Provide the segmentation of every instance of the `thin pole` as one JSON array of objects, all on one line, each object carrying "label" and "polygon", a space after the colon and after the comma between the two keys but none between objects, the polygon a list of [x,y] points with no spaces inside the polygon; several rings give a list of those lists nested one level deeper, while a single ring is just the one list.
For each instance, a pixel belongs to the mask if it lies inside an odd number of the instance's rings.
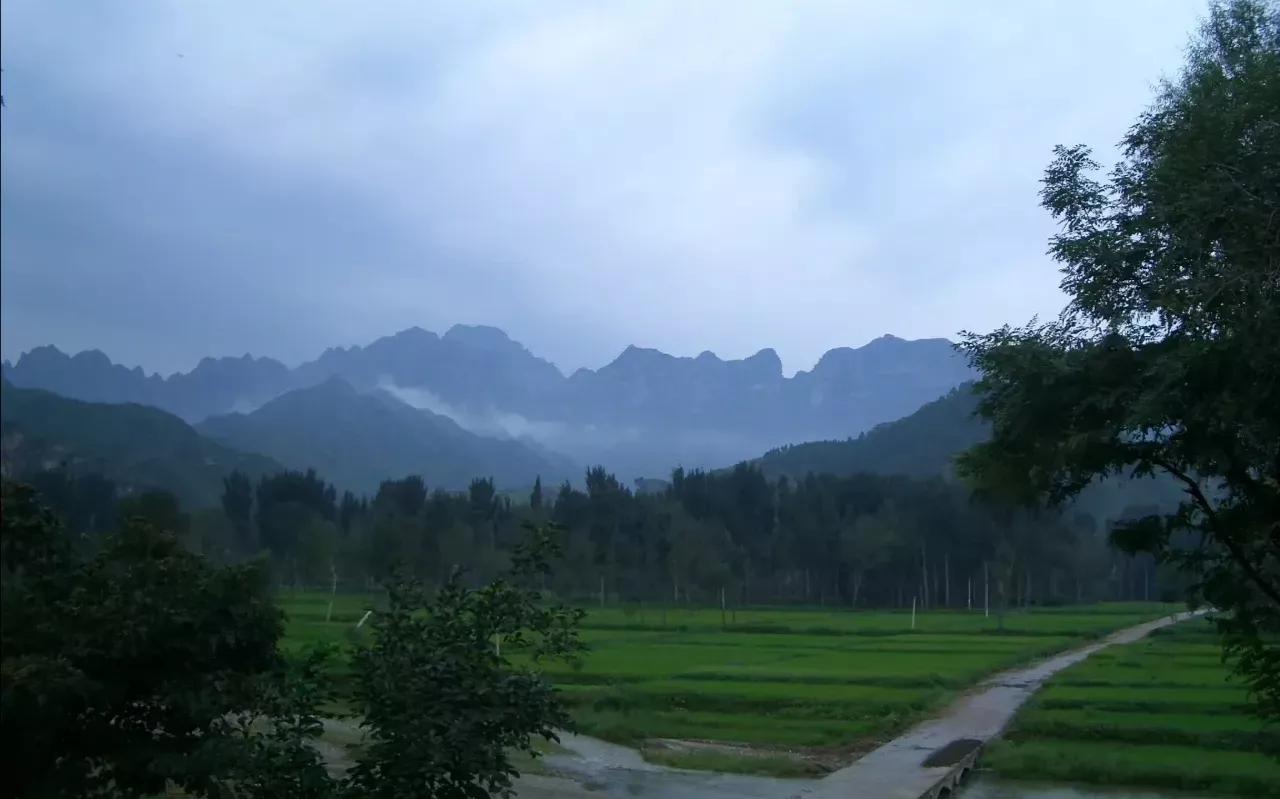
[{"label": "thin pole", "polygon": [[916,628],[916,599],[913,595],[912,604],[911,629],[914,631]]},{"label": "thin pole", "polygon": [[988,569],[987,564],[985,561],[983,565],[984,581],[984,617],[989,619],[989,590]]},{"label": "thin pole", "polygon": [[972,579],[971,577],[967,579],[967,610],[972,611]]},{"label": "thin pole", "polygon": [[600,608],[604,608],[605,602],[605,579],[603,575],[602,574],[600,578],[599,601]]}]

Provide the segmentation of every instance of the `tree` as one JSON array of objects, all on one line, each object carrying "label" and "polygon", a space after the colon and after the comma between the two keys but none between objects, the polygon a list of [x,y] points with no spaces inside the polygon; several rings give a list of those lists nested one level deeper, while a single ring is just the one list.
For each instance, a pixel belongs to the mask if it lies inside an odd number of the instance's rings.
[{"label": "tree", "polygon": [[541,510],[543,503],[543,492],[540,475],[536,477],[534,485],[530,495],[530,506],[533,510],[537,511]]},{"label": "tree", "polygon": [[237,470],[228,475],[223,481],[224,490],[221,499],[222,509],[236,531],[240,551],[247,554],[252,552],[254,548],[252,521],[253,491],[251,482],[245,474]]},{"label": "tree", "polygon": [[117,512],[122,525],[131,518],[141,519],[158,530],[163,530],[182,538],[187,534],[190,528],[190,516],[182,511],[176,496],[170,492],[156,489],[146,491],[120,500],[117,506]]},{"label": "tree", "polygon": [[1280,529],[1280,216],[1280,7],[1251,0],[1213,6],[1177,80],[1166,83],[1123,140],[1121,159],[1104,180],[1093,176],[1098,167],[1085,147],[1059,147],[1043,181],[1042,203],[1062,224],[1049,250],[1060,263],[1069,304],[1057,321],[966,336],[965,348],[981,372],[979,413],[992,422],[992,439],[966,453],[960,466],[970,478],[1025,500],[1065,501],[1099,478],[1118,473],[1169,475],[1185,492],[1179,507],[1118,526],[1112,536],[1117,545],[1179,565],[1197,576],[1195,590],[1217,609],[1225,644],[1266,717],[1280,719]]},{"label": "tree", "polygon": [[509,756],[513,749],[534,753],[532,735],[558,741],[555,730],[571,727],[571,720],[553,688],[532,667],[515,665],[509,655],[517,653],[535,665],[544,658],[573,656],[581,647],[576,633],[582,610],[546,605],[531,581],[548,571],[548,558],[556,553],[555,527],[529,528],[530,538],[512,553],[510,571],[492,583],[475,591],[464,586],[458,571],[433,595],[416,580],[401,577],[389,588],[389,607],[374,617],[371,643],[354,654],[355,700],[370,738],[351,772],[349,787],[359,796],[415,799],[419,797],[483,797],[508,790],[516,773]]},{"label": "tree", "polygon": [[848,571],[850,581],[849,592],[850,606],[856,607],[866,573],[888,560],[896,539],[896,515],[892,507],[887,504],[877,513],[858,515],[841,528],[839,544],[841,558]]},{"label": "tree", "polygon": [[193,796],[219,795],[227,779],[235,779],[241,796],[270,796],[271,790],[255,791],[250,784],[279,785],[281,780],[312,779],[324,768],[299,739],[290,741],[292,771],[287,777],[258,771],[284,753],[272,739],[246,737],[245,719],[269,710],[283,730],[301,716],[267,700],[284,688],[287,670],[278,649],[284,618],[270,600],[264,563],[218,568],[182,549],[174,537],[140,517],[130,517],[93,558],[79,561],[61,527],[28,487],[4,483],[0,517],[3,567],[0,573],[0,650],[0,727],[9,750],[4,775],[6,792],[20,797],[161,794],[171,782]]}]

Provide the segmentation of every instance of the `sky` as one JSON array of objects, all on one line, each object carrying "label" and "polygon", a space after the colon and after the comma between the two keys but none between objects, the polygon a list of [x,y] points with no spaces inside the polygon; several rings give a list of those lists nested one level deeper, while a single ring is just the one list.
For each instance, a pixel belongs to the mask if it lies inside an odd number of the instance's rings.
[{"label": "sky", "polygon": [[253,353],[296,364],[331,346],[361,344],[414,325],[441,332],[456,323],[495,325],[565,370],[604,365],[630,343],[688,356],[709,349],[728,359],[773,346],[789,372],[810,367],[824,351],[892,333],[905,338],[946,337],[1057,314],[1065,301],[1046,247],[1055,223],[1037,204],[1039,181],[1055,144],[1089,143],[1105,162],[1162,77],[1174,77],[1205,4],[1202,0],[819,2],[458,3],[194,2],[63,3],[6,0],[0,8],[3,108],[0,126],[0,348],[8,360],[40,344],[106,351],[115,361],[165,373],[189,369],[203,356]]}]

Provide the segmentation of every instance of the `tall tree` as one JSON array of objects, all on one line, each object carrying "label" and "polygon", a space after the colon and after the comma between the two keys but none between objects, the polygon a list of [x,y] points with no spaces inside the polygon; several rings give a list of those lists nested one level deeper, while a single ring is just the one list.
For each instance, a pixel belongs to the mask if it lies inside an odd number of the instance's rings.
[{"label": "tall tree", "polygon": [[1125,137],[1119,162],[1104,179],[1086,147],[1059,147],[1043,181],[1042,203],[1062,224],[1049,249],[1061,265],[1070,305],[1055,322],[968,336],[965,346],[982,376],[979,412],[993,423],[992,439],[968,452],[961,466],[971,477],[1029,500],[1044,497],[1056,502],[1076,495],[1093,480],[1119,472],[1162,473],[1179,482],[1185,495],[1176,511],[1149,515],[1118,527],[1112,538],[1133,552],[1149,552],[1197,574],[1196,588],[1215,608],[1225,641],[1266,717],[1280,714],[1280,486],[1280,157],[1280,6],[1253,0],[1214,5],[1177,80],[1165,84]]},{"label": "tall tree", "polygon": [[534,485],[530,495],[530,506],[534,511],[541,510],[543,504],[543,492],[540,475],[536,477]]},{"label": "tall tree", "polygon": [[243,473],[237,470],[223,479],[224,490],[220,500],[224,513],[234,527],[241,551],[245,553],[253,552],[254,547],[252,521],[253,499],[253,489],[250,479]]}]

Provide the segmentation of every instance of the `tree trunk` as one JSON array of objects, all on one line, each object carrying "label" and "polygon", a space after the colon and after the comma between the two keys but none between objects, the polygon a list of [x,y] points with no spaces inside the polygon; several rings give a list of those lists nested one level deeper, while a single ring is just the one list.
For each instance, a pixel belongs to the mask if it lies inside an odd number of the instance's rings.
[{"label": "tree trunk", "polygon": [[922,590],[921,603],[923,609],[929,607],[928,572],[927,561],[925,545],[921,543],[921,558],[922,578],[921,582]]},{"label": "tree trunk", "polygon": [[983,562],[983,578],[984,600],[984,618],[989,618],[989,586],[988,565],[986,561]]},{"label": "tree trunk", "polygon": [[950,606],[950,592],[949,569],[949,553],[944,553],[944,604],[948,609]]}]

